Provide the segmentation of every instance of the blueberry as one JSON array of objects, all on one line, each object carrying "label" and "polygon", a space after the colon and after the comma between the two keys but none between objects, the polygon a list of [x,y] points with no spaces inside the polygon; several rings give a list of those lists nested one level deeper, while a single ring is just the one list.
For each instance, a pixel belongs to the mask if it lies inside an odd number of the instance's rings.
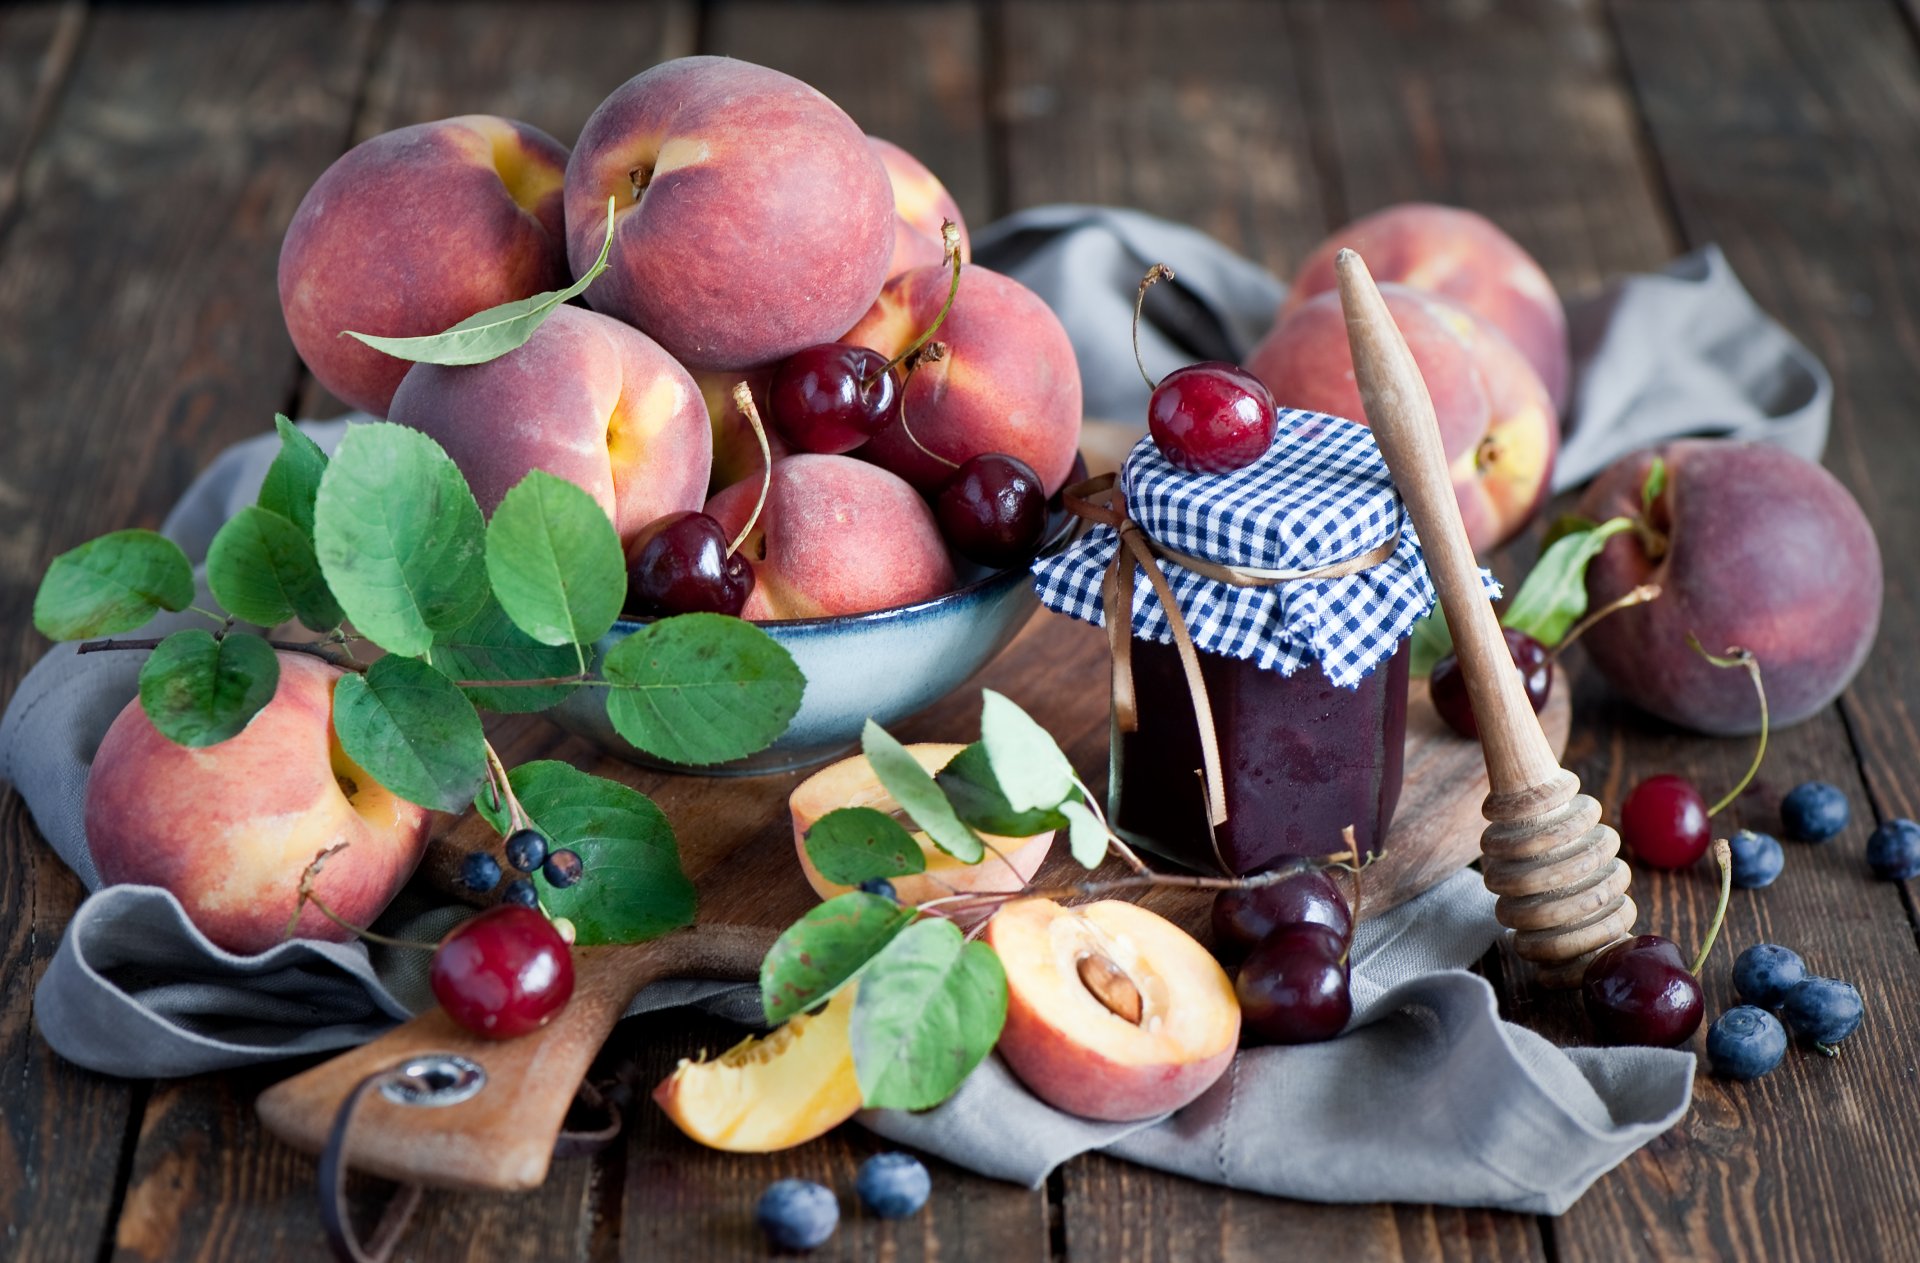
[{"label": "blueberry", "polygon": [[542,870],[547,882],[556,889],[564,889],[575,884],[582,877],[583,865],[580,856],[570,849],[557,849],[547,856]]},{"label": "blueberry", "polygon": [[898,898],[896,890],[890,881],[883,878],[873,878],[860,883],[858,889],[863,892],[897,902]]},{"label": "blueberry", "polygon": [[1774,944],[1760,944],[1744,950],[1735,961],[1732,976],[1736,992],[1749,1004],[1768,1009],[1776,1008],[1783,1002],[1789,990],[1805,976],[1804,962],[1798,954],[1789,949]]},{"label": "blueberry", "polygon": [[1742,1005],[1729,1010],[1711,1025],[1707,1039],[1707,1054],[1715,1073],[1727,1078],[1746,1080],[1757,1078],[1773,1070],[1783,1058],[1788,1042],[1785,1028],[1771,1013],[1751,1005]]},{"label": "blueberry", "polygon": [[1858,990],[1847,982],[1818,976],[1807,976],[1789,990],[1782,1006],[1782,1016],[1798,1037],[1824,1049],[1840,1042],[1853,1033],[1863,1017],[1863,1003]]},{"label": "blueberry", "polygon": [[759,1226],[773,1245],[790,1250],[812,1250],[826,1241],[833,1233],[839,1219],[839,1208],[832,1192],[818,1183],[791,1178],[779,1180],[769,1186],[758,1202],[755,1214]]},{"label": "blueberry", "polygon": [[1730,840],[1733,885],[1742,888],[1760,888],[1770,885],[1780,874],[1784,865],[1784,850],[1778,840],[1770,835],[1743,829],[1736,832]]},{"label": "blueberry", "polygon": [[495,889],[502,875],[500,866],[493,856],[484,852],[472,852],[463,857],[457,879],[463,887],[476,893],[485,893]]},{"label": "blueberry", "polygon": [[1875,875],[1884,880],[1908,880],[1920,874],[1920,825],[1909,819],[1901,818],[1886,822],[1874,830],[1867,843],[1867,860]]},{"label": "blueberry", "polygon": [[1850,817],[1850,807],[1844,794],[1836,787],[1825,782],[1811,781],[1797,786],[1786,795],[1781,804],[1781,815],[1784,832],[1792,839],[1805,842],[1824,842],[1846,827]]},{"label": "blueberry", "polygon": [[541,867],[547,857],[547,839],[534,829],[521,829],[510,835],[505,842],[505,853],[510,864],[522,873],[532,873]]},{"label": "blueberry", "polygon": [[531,881],[524,878],[518,878],[508,884],[503,893],[503,901],[531,908],[537,908],[539,904],[538,895]]},{"label": "blueberry", "polygon": [[875,1155],[863,1162],[857,1174],[856,1191],[863,1205],[873,1214],[881,1218],[902,1218],[916,1213],[927,1201],[931,1187],[930,1174],[915,1156],[901,1152],[889,1152]]}]

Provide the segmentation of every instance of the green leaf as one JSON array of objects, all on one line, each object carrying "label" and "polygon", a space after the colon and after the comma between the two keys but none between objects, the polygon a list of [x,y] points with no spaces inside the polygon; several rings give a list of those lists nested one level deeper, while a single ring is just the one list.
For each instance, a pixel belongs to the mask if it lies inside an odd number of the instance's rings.
[{"label": "green leaf", "polygon": [[[512,623],[495,599],[489,598],[475,615],[457,627],[436,635],[433,653],[435,663],[448,677],[457,681],[496,681],[537,680],[578,674],[578,658],[572,646],[542,645]],[[561,703],[575,690],[575,684],[528,687],[468,687],[463,690],[474,705],[500,713],[538,713]]]},{"label": "green leaf", "polygon": [[275,425],[283,445],[270,466],[257,499],[258,507],[289,519],[310,539],[313,535],[315,498],[328,464],[327,457],[317,444],[282,414],[275,414]]},{"label": "green leaf", "polygon": [[[696,910],[695,888],[682,870],[674,832],[664,813],[647,796],[623,784],[586,773],[566,763],[548,760],[523,764],[511,770],[508,780],[526,812],[553,848],[574,850],[583,859],[583,878],[570,888],[554,888],[539,874],[534,879],[543,904],[550,914],[573,920],[577,945],[640,943],[694,922]],[[507,831],[504,813],[488,810],[484,790],[480,796],[481,812],[502,832]]]},{"label": "green leaf", "polygon": [[193,602],[195,591],[192,566],[177,544],[152,531],[133,529],[102,535],[54,558],[36,593],[33,610],[34,626],[55,642],[86,639],[138,629],[160,610],[180,611]]},{"label": "green leaf", "polygon": [[840,885],[853,886],[874,878],[890,879],[925,872],[925,858],[919,842],[892,815],[870,807],[849,807],[832,810],[814,822],[805,837],[806,854],[816,870],[828,881]]},{"label": "green leaf", "polygon": [[420,432],[386,422],[351,426],[321,482],[315,507],[315,551],[332,592],[358,630],[392,653],[414,656],[429,654],[436,634],[460,626],[480,609],[487,597],[484,520],[459,469],[435,441]]},{"label": "green leaf", "polygon": [[225,523],[213,539],[207,557],[207,579],[212,592],[224,609],[241,620],[270,628],[297,617],[307,628],[324,632],[341,624],[344,615],[328,588],[307,534],[291,521],[277,513],[254,506],[246,506]]},{"label": "green leaf", "polygon": [[856,975],[915,919],[916,912],[885,898],[856,891],[837,896],[810,910],[782,934],[763,960],[760,976],[761,997],[767,1022],[774,1025],[824,1002]]},{"label": "green leaf", "polygon": [[1062,805],[1061,809],[1069,824],[1069,840],[1072,857],[1086,869],[1096,868],[1104,861],[1109,845],[1108,833],[1098,818],[1082,801],[1072,801]]},{"label": "green leaf", "polygon": [[1410,635],[1409,656],[1409,670],[1412,677],[1427,677],[1441,658],[1452,652],[1453,646],[1450,630],[1442,610],[1437,604],[1430,612],[1415,624]]},{"label": "green leaf", "polygon": [[265,640],[251,634],[235,633],[216,639],[209,631],[194,629],[172,633],[153,651],[139,672],[139,696],[143,711],[163,736],[179,745],[195,748],[212,746],[238,735],[275,694],[279,675],[278,657]]},{"label": "green leaf", "polygon": [[761,629],[736,618],[706,612],[659,619],[620,641],[606,654],[601,672],[613,686],[607,700],[609,718],[620,735],[640,749],[671,762],[692,765],[719,763],[758,752],[780,736],[798,710],[806,681],[788,652]]},{"label": "green leaf", "polygon": [[1652,507],[1664,492],[1667,482],[1667,468],[1663,458],[1655,456],[1650,463],[1641,493],[1641,510],[1643,518],[1650,516]]},{"label": "green leaf", "polygon": [[[935,782],[948,799],[959,818],[977,831],[1004,837],[1026,837],[1066,828],[1069,822],[1058,808],[1016,812],[1008,802],[993,773],[984,744],[977,742],[962,749],[935,776]],[[1072,799],[1078,800],[1080,796],[1076,786]]]},{"label": "green leaf", "polygon": [[880,783],[908,815],[943,851],[966,863],[978,863],[986,852],[982,841],[960,818],[933,778],[904,746],[870,718],[863,729],[862,748]]},{"label": "green leaf", "polygon": [[390,791],[418,805],[446,812],[459,812],[471,800],[485,776],[485,750],[483,729],[471,703],[446,676],[419,660],[390,654],[374,662],[364,675],[348,674],[334,688],[333,721],[342,749],[359,767]]},{"label": "green leaf", "polygon": [[571,482],[536,468],[508,492],[494,512],[486,532],[486,564],[495,597],[515,624],[541,643],[567,646],[591,644],[611,629],[620,612],[627,587],[623,549],[610,519],[592,496]]},{"label": "green leaf", "polygon": [[1003,694],[983,689],[982,738],[994,775],[1010,806],[1019,811],[1053,808],[1075,796],[1075,777],[1072,765],[1050,734],[1024,711]]},{"label": "green leaf", "polygon": [[345,330],[345,334],[367,345],[402,360],[448,366],[470,365],[491,361],[525,344],[556,308],[581,295],[606,270],[613,236],[615,199],[609,196],[606,237],[596,262],[573,284],[559,291],[548,291],[483,310],[436,334],[412,337],[386,337]]},{"label": "green leaf", "polygon": [[1620,517],[1608,520],[1595,528],[1566,535],[1545,551],[1509,603],[1502,619],[1503,626],[1529,634],[1543,645],[1553,647],[1588,609],[1585,581],[1586,566],[1612,536],[1633,528],[1632,519]]},{"label": "green leaf", "polygon": [[876,1108],[927,1109],[947,1099],[992,1049],[1006,1020],[1007,979],[995,952],[983,942],[966,943],[960,930],[948,919],[931,918],[919,921],[894,938],[863,972],[849,1030],[856,1072],[865,1105]]}]

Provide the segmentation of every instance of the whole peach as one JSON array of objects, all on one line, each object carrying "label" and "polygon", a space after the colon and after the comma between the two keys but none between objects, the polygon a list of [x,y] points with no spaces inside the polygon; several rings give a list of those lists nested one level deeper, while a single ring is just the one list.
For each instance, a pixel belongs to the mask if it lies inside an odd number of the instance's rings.
[{"label": "whole peach", "polygon": [[1582,640],[1602,674],[1628,701],[1657,716],[1710,735],[1752,732],[1759,727],[1758,701],[1745,672],[1711,666],[1686,645],[1689,631],[1713,654],[1737,646],[1752,650],[1761,668],[1773,726],[1793,724],[1823,709],[1845,689],[1864,661],[1877,633],[1883,594],[1881,558],[1873,530],[1849,492],[1825,469],[1775,446],[1719,440],[1685,440],[1624,457],[1601,474],[1583,496],[1578,511],[1597,520],[1638,515],[1649,469],[1656,455],[1666,463],[1665,487],[1647,515],[1651,533],[1621,532],[1589,566],[1586,578],[1590,606],[1596,609],[1646,582],[1662,586],[1658,599],[1611,615],[1586,632]]},{"label": "whole peach", "polygon": [[730,58],[698,56],[661,63],[618,88],[588,119],[568,165],[565,184],[569,258],[578,275],[600,252],[608,196],[616,197],[619,209],[610,269],[586,295],[590,304],[646,331],[691,369],[768,365],[808,345],[831,341],[867,309],[884,281],[893,243],[893,198],[887,175],[858,126],[822,94],[784,73]]},{"label": "whole peach", "polygon": [[1333,260],[1339,249],[1350,246],[1362,254],[1377,281],[1398,283],[1449,298],[1493,323],[1533,365],[1558,410],[1565,407],[1569,385],[1568,327],[1563,305],[1542,267],[1515,241],[1486,217],[1469,210],[1428,203],[1405,203],[1384,208],[1352,222],[1329,236],[1301,263],[1278,319],[1284,321],[1310,298],[1336,288]]},{"label": "whole peach", "polygon": [[492,361],[468,366],[415,365],[394,397],[391,419],[434,437],[461,468],[483,510],[489,513],[530,470],[537,468],[572,481],[596,497],[628,545],[649,522],[669,512],[698,509],[706,492],[712,452],[708,417],[697,386],[687,372],[648,336],[611,318],[574,306],[557,308],[524,345]]},{"label": "whole peach", "polygon": [[368,139],[335,161],[306,194],[290,222],[279,259],[278,288],[287,328],[299,354],[322,385],[353,406],[384,416],[410,364],[341,334],[348,330],[385,336],[417,336],[436,333],[481,310],[568,284],[562,216],[562,184],[568,151],[550,136],[526,124],[488,115],[472,115],[400,128]]},{"label": "whole peach", "polygon": [[[885,470],[850,457],[802,453],[776,462],[764,512],[743,546],[757,580],[741,616],[755,620],[805,618],[870,611],[927,600],[955,587],[955,574],[936,523],[924,501],[906,482]],[[705,505],[730,538],[744,526],[759,494],[759,480],[749,478],[722,491]]]},{"label": "whole peach", "polygon": [[895,203],[893,251],[888,271],[888,279],[919,266],[938,265],[946,258],[941,234],[944,221],[951,221],[958,229],[961,261],[970,261],[970,242],[959,207],[941,181],[918,159],[898,145],[870,134],[866,139],[887,170]]},{"label": "whole peach", "polygon": [[[1535,514],[1547,494],[1559,437],[1556,412],[1532,367],[1493,325],[1454,303],[1402,285],[1384,284],[1379,288],[1421,371],[1433,401],[1460,508],[1475,551],[1486,553],[1514,536]],[[1365,423],[1338,293],[1325,293],[1305,303],[1256,346],[1245,365],[1269,387],[1278,405],[1324,412]]]},{"label": "whole peach", "polygon": [[[331,910],[356,926],[371,924],[412,874],[427,844],[429,812],[385,790],[350,760],[338,744],[331,722],[332,689],[342,672],[308,655],[282,652],[276,694],[240,734],[216,745],[195,750],[172,743],[154,728],[136,698],[114,720],[96,754],[86,792],[85,825],[90,853],[104,883],[156,885],[172,892],[198,928],[217,945],[236,954],[259,954],[284,939],[304,871],[320,851],[345,842],[348,848],[328,859],[314,886]],[[342,942],[350,933],[309,906],[301,914],[297,935]]]},{"label": "whole peach", "polygon": [[[963,268],[957,298],[934,339],[946,354],[927,358],[909,375],[901,395],[901,419],[868,441],[859,455],[903,476],[926,493],[939,489],[961,461],[994,451],[1018,457],[1038,472],[1050,495],[1064,483],[1078,450],[1082,404],[1081,381],[1073,348],[1057,317],[1039,297],[1015,280],[974,264]],[[871,310],[843,339],[895,357],[931,325],[950,293],[951,270],[937,265],[914,269],[891,280]],[[926,455],[929,450],[953,465]]]}]

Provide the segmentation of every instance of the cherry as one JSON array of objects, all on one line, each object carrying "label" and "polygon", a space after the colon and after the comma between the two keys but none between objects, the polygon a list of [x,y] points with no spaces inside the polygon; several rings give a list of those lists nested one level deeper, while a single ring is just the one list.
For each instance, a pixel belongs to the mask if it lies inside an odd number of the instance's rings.
[{"label": "cherry", "polygon": [[[1479,732],[1457,656],[1450,652],[1436,663],[1430,675],[1430,696],[1435,709],[1450,728],[1463,737],[1478,740]],[[1503,628],[1503,634],[1511,657],[1521,676],[1527,697],[1536,714],[1542,711],[1550,695],[1552,680],[1552,664],[1547,650],[1536,638],[1515,629]]]},{"label": "cherry", "polygon": [[1007,454],[991,453],[973,456],[961,464],[935,498],[935,513],[943,534],[955,551],[968,560],[999,569],[1025,562],[1037,550],[1047,523],[1047,496],[1038,474],[1026,462]]},{"label": "cherry", "polygon": [[1693,865],[1706,853],[1712,841],[1708,809],[1702,795],[1688,780],[1675,774],[1658,774],[1635,785],[1622,805],[1620,834],[1636,859],[1654,868],[1677,869]]},{"label": "cherry", "polygon": [[1221,891],[1211,909],[1216,952],[1232,956],[1242,955],[1282,926],[1305,923],[1322,924],[1344,938],[1352,931],[1352,916],[1346,899],[1338,884],[1322,869],[1296,873],[1267,886]]},{"label": "cherry", "polygon": [[508,1039],[542,1027],[564,1008],[574,989],[573,957],[561,935],[542,913],[509,903],[484,912],[451,931],[434,952],[429,978],[433,994],[451,1018],[463,1028],[487,1038]]},{"label": "cherry", "polygon": [[887,357],[871,349],[846,343],[827,343],[805,348],[788,357],[775,371],[770,389],[769,408],[773,423],[791,444],[810,453],[843,454],[859,447],[899,417],[900,391]]},{"label": "cherry", "polygon": [[1148,427],[1163,456],[1177,468],[1190,473],[1222,473],[1245,467],[1260,459],[1270,447],[1276,430],[1275,403],[1266,385],[1247,371],[1226,362],[1208,361],[1179,368],[1163,378],[1153,390],[1148,409]]},{"label": "cherry", "polygon": [[1700,1025],[1703,1011],[1703,990],[1673,941],[1657,935],[1641,935],[1612,944],[1589,963],[1583,978],[1582,999],[1599,1041],[1611,1045],[1675,1046],[1689,1039]]},{"label": "cherry", "polygon": [[666,515],[648,524],[636,540],[631,555],[627,608],[633,615],[649,616],[704,612],[738,615],[754,587],[754,574],[744,555],[728,553],[729,541],[718,521],[702,512],[684,511]]},{"label": "cherry", "polygon": [[1245,1028],[1265,1043],[1294,1044],[1323,1041],[1339,1034],[1353,1014],[1346,955],[1347,939],[1322,924],[1307,923],[1282,926],[1260,941],[1242,965],[1235,984]]}]

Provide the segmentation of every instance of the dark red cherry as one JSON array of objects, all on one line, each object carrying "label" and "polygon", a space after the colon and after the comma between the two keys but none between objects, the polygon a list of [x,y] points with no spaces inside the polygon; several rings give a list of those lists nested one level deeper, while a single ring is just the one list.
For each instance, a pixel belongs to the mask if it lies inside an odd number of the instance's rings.
[{"label": "dark red cherry", "polygon": [[939,491],[934,504],[937,521],[950,546],[965,559],[997,568],[1023,563],[1032,557],[1044,535],[1047,519],[1047,496],[1039,476],[1028,464],[1010,455],[991,453],[968,458]]},{"label": "dark red cherry", "polygon": [[[1478,730],[1457,656],[1450,653],[1435,663],[1430,676],[1430,695],[1434,706],[1447,725],[1463,737],[1478,739]],[[1537,714],[1542,711],[1550,695],[1552,680],[1552,664],[1547,650],[1539,641],[1524,632],[1502,628],[1508,649],[1520,674],[1528,699]]]},{"label": "dark red cherry", "polygon": [[1260,1042],[1287,1044],[1315,1042],[1333,1038],[1343,1030],[1352,1013],[1345,937],[1320,924],[1305,923],[1282,926],[1259,942],[1242,965],[1235,984],[1245,1030]]},{"label": "dark red cherry", "polygon": [[429,982],[436,999],[456,1023],[475,1034],[494,1039],[509,1039],[544,1026],[565,1007],[574,989],[574,967],[570,950],[558,931],[542,912],[515,904],[501,904],[460,925],[442,940],[431,959]]},{"label": "dark red cherry", "polygon": [[788,357],[775,371],[768,395],[772,422],[789,443],[809,453],[843,454],[859,447],[899,416],[898,384],[885,356],[868,348],[842,343],[828,343],[805,348]]},{"label": "dark red cherry", "polygon": [[1298,872],[1270,885],[1248,889],[1222,891],[1216,898],[1211,911],[1216,953],[1230,959],[1239,957],[1282,926],[1305,923],[1323,924],[1345,940],[1352,927],[1351,911],[1341,888],[1326,871],[1317,870]]},{"label": "dark red cherry", "polygon": [[1678,869],[1693,865],[1711,848],[1712,836],[1707,806],[1700,792],[1686,778],[1673,774],[1658,774],[1639,783],[1630,791],[1620,810],[1620,831],[1624,842],[1636,860],[1653,868]]},{"label": "dark red cherry", "polygon": [[1154,389],[1148,408],[1148,427],[1163,456],[1177,468],[1190,473],[1223,473],[1250,465],[1266,453],[1277,429],[1275,403],[1265,384],[1242,368],[1225,362],[1207,361],[1182,367],[1164,377]]},{"label": "dark red cherry", "polygon": [[1582,1000],[1598,1041],[1612,1045],[1676,1046],[1690,1038],[1700,1025],[1703,1011],[1703,991],[1674,942],[1656,935],[1643,935],[1616,942],[1591,960],[1583,976]]},{"label": "dark red cherry", "polygon": [[642,618],[704,611],[738,616],[754,586],[754,573],[746,558],[738,553],[727,555],[729,540],[719,522],[704,513],[685,511],[666,515],[645,526],[630,552],[627,611]]}]

